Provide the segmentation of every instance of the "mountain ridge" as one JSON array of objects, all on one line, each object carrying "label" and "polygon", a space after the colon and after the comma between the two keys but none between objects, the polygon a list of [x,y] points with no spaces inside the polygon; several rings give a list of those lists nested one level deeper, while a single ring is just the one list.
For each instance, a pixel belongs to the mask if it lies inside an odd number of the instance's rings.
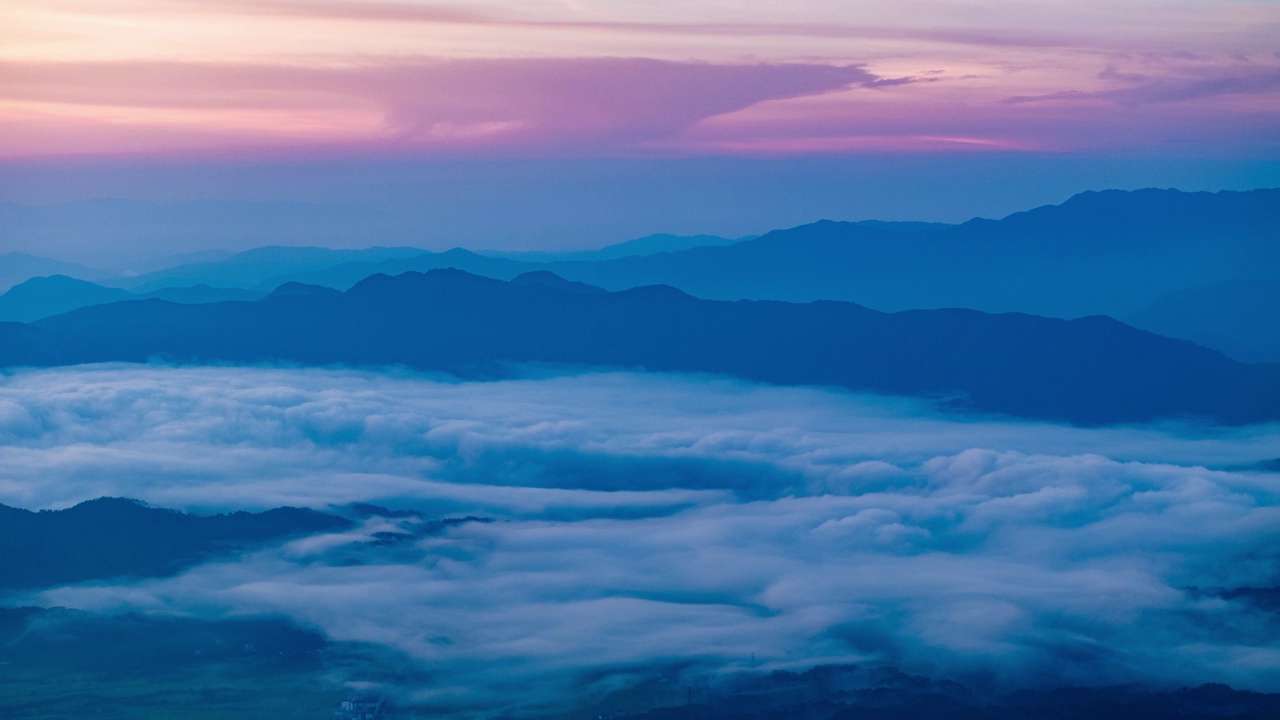
[{"label": "mountain ridge", "polygon": [[[706,299],[846,300],[888,311],[918,308],[969,307],[990,312],[1018,311],[1057,317],[1077,317],[1090,314],[1127,315],[1176,290],[1241,277],[1279,276],[1280,242],[1280,190],[1193,192],[1152,190],[1080,192],[1064,202],[1014,213],[997,220],[976,218],[964,223],[913,231],[893,228],[894,223],[826,220],[775,230],[737,242],[610,259],[538,261],[480,254],[459,248],[376,259],[355,257],[318,268],[258,273],[253,288],[265,292],[288,280],[346,289],[368,275],[453,267],[506,280],[532,270],[548,270],[564,278],[612,290],[650,284],[669,284]],[[207,284],[226,284],[207,276]]]},{"label": "mountain ridge", "polygon": [[[185,301],[232,299],[232,288],[262,296],[289,282],[348,289],[367,276],[452,268],[508,281],[531,272],[550,272],[563,279],[614,291],[645,285],[666,284],[707,300],[845,300],[886,311],[966,307],[993,313],[1016,312],[1064,318],[1103,314],[1121,318],[1141,318],[1145,308],[1177,294],[1227,281],[1280,283],[1280,189],[1186,193],[1166,188],[1133,191],[1090,191],[1074,195],[1064,202],[1013,213],[997,220],[976,218],[959,225],[926,225],[861,221],[822,220],[734,242],[611,259],[534,261],[479,254],[459,247],[437,253],[410,247],[375,247],[364,250],[333,250],[317,247],[262,247],[220,261],[186,265],[127,281],[134,292],[178,299],[176,285],[225,285],[222,294],[190,291]],[[1149,328],[1167,336],[1191,339],[1245,361],[1273,360],[1277,341],[1236,320],[1266,310],[1243,295],[1217,297],[1219,322],[1209,333],[1193,311],[1168,312]],[[0,297],[0,320],[31,320],[41,313],[6,314]],[[65,294],[48,301],[53,310],[65,309]]]},{"label": "mountain ridge", "polygon": [[121,301],[154,298],[189,304],[237,300],[250,300],[259,298],[264,294],[257,291],[196,285],[179,287],[167,287],[140,293],[102,285],[88,281],[63,275],[31,277],[0,295],[0,322],[29,322],[83,307]]},{"label": "mountain ridge", "polygon": [[[766,383],[837,386],[855,390],[931,398],[953,398],[962,408],[1094,425],[1199,415],[1232,424],[1280,419],[1280,365],[1244,365],[1189,342],[1159,337],[1102,316],[1063,320],[1018,313],[991,314],[965,309],[925,310],[885,313],[847,302],[709,301],[663,285],[589,294],[554,282],[510,283],[453,269],[368,277],[344,293],[275,295],[256,302],[179,305],[157,300],[134,301],[84,308],[29,325],[0,325],[0,364],[50,365],[166,358],[182,362],[294,362],[310,365],[398,365],[475,377],[504,376],[513,364],[538,363],[722,374]],[[2,339],[27,332],[24,349]]]}]

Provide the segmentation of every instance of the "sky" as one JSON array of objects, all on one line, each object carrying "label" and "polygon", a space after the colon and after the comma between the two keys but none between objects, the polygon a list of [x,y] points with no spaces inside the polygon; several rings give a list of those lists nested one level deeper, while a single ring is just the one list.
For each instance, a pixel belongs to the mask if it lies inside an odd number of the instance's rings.
[{"label": "sky", "polygon": [[[292,200],[411,207],[449,190],[447,231],[418,220],[419,243],[519,247],[579,246],[659,231],[746,234],[821,218],[947,220],[1005,214],[1090,189],[1174,186],[1193,191],[1280,185],[1280,3],[1154,0],[1047,2],[908,0],[893,3],[816,0],[740,3],[706,0],[634,3],[611,0],[518,3],[351,0],[11,0],[0,6],[0,200],[40,204],[90,198]],[[523,229],[493,228],[480,219],[512,206],[525,215]],[[622,217],[614,224],[572,220],[583,206]]]}]

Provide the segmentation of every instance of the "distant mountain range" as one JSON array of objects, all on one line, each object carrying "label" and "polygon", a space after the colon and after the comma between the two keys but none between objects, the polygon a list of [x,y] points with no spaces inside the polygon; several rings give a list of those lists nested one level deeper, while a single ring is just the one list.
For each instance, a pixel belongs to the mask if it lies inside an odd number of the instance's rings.
[{"label": "distant mountain range", "polygon": [[1159,337],[1101,316],[1066,321],[1019,314],[990,314],[969,310],[920,310],[889,314],[844,302],[707,301],[661,285],[610,293],[541,271],[504,282],[453,270],[369,277],[343,293],[319,287],[289,286],[259,301],[184,305],[154,299],[93,306],[28,324],[0,323],[0,365],[43,365],[166,358],[179,361],[292,362],[307,364],[402,365],[475,377],[504,375],[513,363],[546,363],[724,374],[769,383],[830,385],[875,392],[945,399],[959,406],[1026,417],[1105,424],[1193,415],[1237,424],[1280,419],[1280,365],[1244,365],[1191,343]]},{"label": "distant mountain range", "polygon": [[266,294],[257,291],[231,288],[215,288],[205,285],[166,288],[140,293],[101,285],[61,275],[35,277],[15,286],[0,296],[0,322],[27,322],[89,306],[119,301],[156,298],[178,303],[196,304],[229,300],[255,300]]},{"label": "distant mountain range", "polygon": [[1128,324],[1160,334],[1191,340],[1199,344],[1221,350],[1234,358],[1247,362],[1280,362],[1280,280],[1236,280],[1183,289],[1162,297],[1150,305],[1123,318]]},{"label": "distant mountain range", "polygon": [[[263,202],[208,200],[161,203],[105,198],[41,205],[0,203],[0,247],[61,257],[69,257],[112,274],[132,274],[157,269],[147,259],[182,251],[174,248],[228,248],[239,250],[265,245],[297,243],[299,237],[318,245],[349,245],[353,238],[373,238],[404,235],[406,229],[389,222],[383,213],[364,207],[298,202]],[[74,272],[54,271],[78,277]]]},{"label": "distant mountain range", "polygon": [[1147,190],[1082,193],[1057,206],[1046,206],[998,220],[973,220],[961,225],[822,221],[729,244],[718,238],[692,248],[672,241],[634,241],[655,251],[616,257],[606,247],[591,259],[542,261],[480,255],[459,248],[438,254],[409,248],[374,248],[362,251],[335,251],[316,248],[261,248],[220,261],[179,267],[132,278],[121,286],[143,289],[194,283],[269,291],[283,282],[294,281],[346,289],[367,276],[452,267],[504,280],[539,268],[611,290],[663,283],[707,299],[848,300],[886,311],[959,306],[993,312],[1016,311],[1063,317],[1097,314],[1123,315],[1135,312],[1166,294],[1190,287],[1237,279],[1280,279],[1280,190],[1207,193]]},{"label": "distant mountain range", "polygon": [[[265,294],[290,281],[346,290],[370,275],[453,268],[505,281],[538,269],[613,291],[663,283],[704,299],[846,300],[884,311],[960,307],[992,312],[1023,312],[1063,319],[1103,313],[1168,336],[1192,340],[1245,361],[1280,362],[1280,339],[1265,318],[1280,317],[1280,295],[1256,290],[1280,279],[1280,190],[1208,193],[1144,190],[1082,193],[1057,206],[1047,206],[996,220],[974,220],[961,224],[824,221],[738,241],[712,236],[652,236],[582,253],[484,255],[457,248],[442,253],[403,247],[338,250],[310,247],[267,247],[122,278],[95,280],[139,295],[178,300],[173,288],[204,285],[215,289],[188,295],[188,302],[234,299],[230,289]],[[0,320],[28,320],[122,296],[101,291],[51,287],[23,288],[23,299],[0,298]],[[64,268],[40,273],[91,279],[88,269]],[[0,278],[20,275],[0,258]]]},{"label": "distant mountain range", "polygon": [[884,311],[928,308],[963,307],[993,312],[1017,311],[1056,317],[1075,317],[1093,314],[1128,315],[1169,293],[1190,287],[1240,278],[1280,280],[1280,190],[1210,193],[1147,190],[1134,192],[1112,191],[1077,195],[1061,205],[1045,207],[996,220],[977,220],[924,232],[904,232],[883,226],[825,221],[772,233],[726,247],[702,247],[681,252],[590,263],[552,263],[544,267],[562,276],[613,290],[647,284],[668,284],[707,299],[849,300]]},{"label": "distant mountain range", "polygon": [[532,262],[609,260],[627,257],[649,255],[664,252],[676,252],[699,247],[729,245],[756,237],[730,238],[704,234],[688,236],[684,236],[661,233],[630,240],[596,249],[568,252],[482,252],[482,255]]},{"label": "distant mountain range", "polygon": [[0,254],[0,292],[6,291],[12,287],[29,279],[42,276],[62,275],[85,279],[106,279],[109,274],[80,265],[22,253],[12,252]]},{"label": "distant mountain range", "polygon": [[169,287],[177,287],[200,284],[212,286],[255,290],[268,292],[284,282],[296,281],[336,267],[402,262],[434,253],[411,247],[377,247],[355,250],[303,247],[267,246],[238,253],[222,260],[184,264],[132,277],[116,279],[114,284],[139,292],[147,292]]}]

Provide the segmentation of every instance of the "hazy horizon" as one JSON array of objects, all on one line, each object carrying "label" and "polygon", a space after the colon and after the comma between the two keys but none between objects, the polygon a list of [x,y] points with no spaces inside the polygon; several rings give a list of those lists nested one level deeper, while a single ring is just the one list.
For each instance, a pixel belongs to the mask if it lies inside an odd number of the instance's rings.
[{"label": "hazy horizon", "polygon": [[[44,213],[17,217],[0,235],[5,250],[70,262],[111,273],[144,266],[157,260],[215,251],[235,253],[264,246],[287,246],[359,249],[378,247],[412,247],[437,252],[459,247],[480,253],[567,252],[596,249],[652,235],[747,237],[824,220],[961,223],[977,218],[997,219],[1047,205],[1058,205],[1081,193],[1111,190],[1174,189],[1185,192],[1242,191],[1280,187],[1280,163],[1233,175],[1186,180],[1183,184],[1135,181],[1060,190],[1056,187],[1026,188],[1018,175],[1004,176],[1004,193],[973,187],[949,197],[950,209],[915,195],[908,199],[884,197],[893,191],[875,178],[841,178],[845,185],[820,190],[805,198],[768,198],[770,185],[788,180],[765,175],[735,194],[693,209],[689,197],[716,191],[703,185],[668,188],[649,182],[650,202],[640,202],[614,185],[589,184],[583,177],[576,180],[591,189],[556,188],[541,199],[523,197],[522,213],[510,205],[458,208],[438,198],[432,203],[418,203],[413,197],[391,200],[371,194],[339,200],[332,195],[273,196],[269,194],[213,192],[203,197],[168,197],[153,190],[82,196],[43,201],[5,199],[0,185],[0,205]],[[190,178],[224,174],[230,179],[248,171],[240,167],[209,168],[185,167],[181,174]],[[538,179],[534,177],[507,178],[504,197],[521,196],[509,184],[530,185]],[[875,187],[874,196],[831,197],[850,187]],[[452,189],[453,194],[475,196],[485,180],[472,178],[472,187]],[[589,191],[603,196],[594,206],[579,212]],[[157,168],[135,168],[135,173],[153,183]],[[407,182],[384,177],[382,182],[392,188]],[[909,176],[896,178],[903,185],[920,181]],[[284,166],[274,172],[301,172]],[[93,175],[78,168],[70,175]]]}]

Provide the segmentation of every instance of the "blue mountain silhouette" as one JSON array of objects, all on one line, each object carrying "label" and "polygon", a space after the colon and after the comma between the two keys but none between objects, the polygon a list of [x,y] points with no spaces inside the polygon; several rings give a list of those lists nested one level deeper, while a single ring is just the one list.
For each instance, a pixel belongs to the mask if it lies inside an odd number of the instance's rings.
[{"label": "blue mountain silhouette", "polygon": [[1086,423],[1111,423],[1191,416],[1235,424],[1280,419],[1280,365],[1245,365],[1189,342],[1160,337],[1102,316],[1069,320],[953,309],[883,313],[847,302],[708,301],[662,285],[605,293],[543,274],[505,282],[453,270],[369,277],[344,293],[296,288],[257,301],[183,305],[154,299],[88,307],[30,324],[0,323],[0,365],[54,365],[107,361],[254,362],[279,361],[309,364],[401,365],[480,378],[504,375],[516,363],[550,363],[681,372],[719,373],[767,383],[827,385],[875,392],[945,399],[957,406],[1027,417]]}]

